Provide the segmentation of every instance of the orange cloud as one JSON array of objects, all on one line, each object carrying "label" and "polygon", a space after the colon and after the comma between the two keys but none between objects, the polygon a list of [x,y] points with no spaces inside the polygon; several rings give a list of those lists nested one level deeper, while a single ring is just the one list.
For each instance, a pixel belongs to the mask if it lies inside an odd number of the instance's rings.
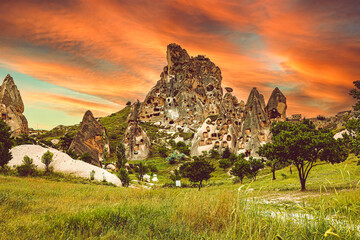
[{"label": "orange cloud", "polygon": [[[166,63],[165,52],[167,43],[175,42],[187,49],[190,55],[205,54],[222,69],[223,85],[233,87],[238,98],[246,100],[250,90],[255,85],[268,99],[274,86],[278,86],[288,97],[288,114],[300,112],[311,117],[318,114],[333,114],[340,110],[349,109],[353,102],[347,93],[352,87],[352,82],[360,76],[358,57],[360,51],[359,34],[360,17],[351,1],[322,0],[317,2],[280,0],[276,1],[243,1],[203,0],[195,1],[175,0],[153,1],[145,0],[137,1],[93,0],[36,2],[20,0],[15,5],[10,1],[0,2],[0,25],[2,32],[0,39],[0,62],[6,67],[29,75],[35,78],[77,91],[98,96],[118,104],[123,104],[128,100],[142,99],[158,79],[163,67]],[[57,96],[54,101],[67,105],[71,103]]]}]

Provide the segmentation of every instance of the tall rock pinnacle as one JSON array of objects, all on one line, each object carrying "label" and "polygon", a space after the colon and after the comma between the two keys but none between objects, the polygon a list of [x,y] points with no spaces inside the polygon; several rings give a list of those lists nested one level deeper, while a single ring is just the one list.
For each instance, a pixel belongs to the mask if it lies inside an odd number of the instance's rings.
[{"label": "tall rock pinnacle", "polygon": [[102,161],[105,148],[107,148],[108,154],[110,154],[109,143],[107,135],[106,130],[94,117],[91,111],[89,109],[85,114],[81,123],[78,131],[70,146],[70,149],[73,149],[76,153],[80,155],[87,152],[92,156],[93,160],[91,163],[92,164],[100,167]]},{"label": "tall rock pinnacle", "polygon": [[268,118],[271,120],[278,120],[285,121],[286,119],[286,108],[287,110],[286,98],[282,92],[276,87],[273,91],[270,97],[267,105],[266,108],[268,114]]},{"label": "tall rock pinnacle", "polygon": [[19,91],[16,86],[12,77],[8,74],[4,80],[2,85],[0,87],[0,117],[4,119],[4,120],[11,129],[12,133],[12,136],[16,136],[20,134],[28,134],[28,122],[23,114],[24,110],[24,105]]},{"label": "tall rock pinnacle", "polygon": [[142,121],[155,122],[159,122],[164,125],[173,125],[193,127],[198,127],[210,115],[215,115],[219,114],[223,91],[222,93],[221,82],[222,78],[220,69],[209,59],[201,55],[194,57],[189,57],[186,51],[176,44],[173,43],[167,46],[167,58],[168,64],[160,75],[160,79],[154,87],[149,92],[140,108],[139,119]]}]

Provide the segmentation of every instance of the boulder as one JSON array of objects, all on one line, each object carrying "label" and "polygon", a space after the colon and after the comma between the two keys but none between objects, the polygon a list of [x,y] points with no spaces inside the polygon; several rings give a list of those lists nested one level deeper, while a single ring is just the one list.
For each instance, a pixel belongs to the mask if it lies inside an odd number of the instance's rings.
[{"label": "boulder", "polygon": [[87,152],[91,155],[94,160],[90,163],[92,164],[101,167],[101,163],[103,159],[103,155],[106,148],[108,155],[110,154],[109,143],[107,134],[106,130],[94,117],[91,111],[89,109],[85,114],[81,123],[78,131],[70,146],[70,149],[73,149],[76,153],[80,155]]},{"label": "boulder", "polygon": [[29,134],[28,124],[27,120],[23,114],[24,110],[24,105],[20,93],[15,84],[13,78],[9,75],[7,75],[3,82],[3,83],[0,87],[0,117],[4,119],[5,123],[9,126],[12,132],[12,136],[17,136],[20,134]]},{"label": "boulder", "polygon": [[121,186],[121,181],[116,175],[112,174],[105,170],[96,166],[87,163],[80,160],[75,160],[66,154],[55,149],[51,148],[45,148],[38,145],[21,145],[10,149],[13,157],[9,162],[7,166],[14,167],[21,165],[24,157],[26,155],[33,159],[33,163],[40,169],[45,170],[45,165],[41,161],[42,155],[48,150],[53,153],[53,161],[50,165],[50,167],[53,167],[55,172],[60,172],[80,177],[86,178],[90,178],[90,174],[93,170],[95,172],[94,179],[98,181],[103,181],[104,179],[108,182],[112,183],[118,186]]},{"label": "boulder", "polygon": [[267,114],[270,121],[285,121],[286,119],[286,108],[287,110],[286,98],[282,92],[280,91],[278,87],[276,87],[273,91],[270,97],[266,107]]}]

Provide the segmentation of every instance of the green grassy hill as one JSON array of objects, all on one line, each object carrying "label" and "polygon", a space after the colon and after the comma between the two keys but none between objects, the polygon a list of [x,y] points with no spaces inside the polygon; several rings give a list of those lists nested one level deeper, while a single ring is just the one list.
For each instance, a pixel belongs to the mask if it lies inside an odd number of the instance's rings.
[{"label": "green grassy hill", "polygon": [[[344,239],[359,239],[360,211],[360,166],[357,165],[358,159],[352,155],[342,164],[316,166],[312,171],[307,182],[308,192],[299,192],[300,186],[296,170],[291,175],[288,167],[276,172],[277,180],[273,181],[268,169],[263,170],[255,182],[245,179],[244,184],[233,184],[231,177],[224,171],[218,168],[204,188],[199,191],[195,188],[165,188],[161,186],[169,182],[170,171],[178,166],[168,164],[163,158],[152,158],[147,162],[158,167],[160,182],[151,189],[144,189],[142,185],[135,183],[132,188],[123,188],[91,184],[52,181],[41,178],[23,178],[0,175],[0,239],[117,239],[274,239],[277,235],[279,239],[324,239],[324,235],[328,230]],[[339,239],[330,234],[328,239]]]}]

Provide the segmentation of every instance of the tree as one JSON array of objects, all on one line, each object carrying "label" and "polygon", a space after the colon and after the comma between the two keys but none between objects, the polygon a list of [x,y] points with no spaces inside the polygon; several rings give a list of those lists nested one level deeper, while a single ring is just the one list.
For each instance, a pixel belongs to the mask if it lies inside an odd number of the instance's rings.
[{"label": "tree", "polygon": [[360,89],[360,81],[354,81],[354,86],[355,84],[356,89],[351,89],[350,94],[353,98],[357,100],[357,102],[354,107],[353,105],[354,113],[354,118],[350,119],[346,124],[346,129],[348,130],[348,134],[344,134],[344,139],[348,147],[350,148],[351,152],[352,152],[358,156],[360,155]]},{"label": "tree", "polygon": [[280,165],[281,165],[281,161],[280,160],[277,156],[281,155],[281,153],[285,150],[281,147],[283,146],[279,146],[271,144],[266,144],[264,145],[259,147],[258,154],[266,158],[266,165],[270,167],[271,167],[272,174],[273,176],[273,180],[276,180],[275,172]]},{"label": "tree", "polygon": [[220,156],[219,152],[217,150],[213,149],[212,148],[209,152],[210,156],[210,158],[214,159],[218,159]]},{"label": "tree", "polygon": [[46,170],[46,172],[49,172],[49,166],[53,160],[53,156],[54,154],[48,150],[48,151],[43,154],[41,160],[42,163],[45,164]]},{"label": "tree", "polygon": [[87,152],[83,153],[80,157],[80,161],[81,160],[87,163],[91,164],[94,160],[94,158]]},{"label": "tree", "polygon": [[73,159],[78,159],[79,157],[77,153],[72,149],[68,149],[66,152],[66,154],[67,154]]},{"label": "tree", "polygon": [[116,165],[118,169],[123,168],[124,168],[125,164],[127,163],[126,152],[125,146],[120,142],[117,147],[116,150],[116,154],[117,158]]},{"label": "tree", "polygon": [[203,159],[199,159],[191,162],[184,163],[180,168],[181,175],[186,178],[189,178],[190,181],[195,183],[199,181],[199,192],[202,186],[202,182],[211,178],[211,174],[215,169],[215,167],[207,161]]},{"label": "tree", "polygon": [[227,146],[222,154],[222,158],[225,159],[229,158],[231,153],[229,148]]},{"label": "tree", "polygon": [[158,149],[159,155],[164,158],[168,156],[167,155],[168,149],[166,147],[162,146],[161,145]]},{"label": "tree", "polygon": [[249,176],[251,176],[255,181],[256,179],[256,177],[259,171],[259,170],[264,168],[264,164],[262,160],[263,159],[254,158],[251,156],[250,155],[249,161],[250,167]]},{"label": "tree", "polygon": [[138,175],[137,173],[137,178],[141,181],[143,181],[143,177],[148,171],[148,169],[146,165],[141,162],[138,165],[137,171]]},{"label": "tree", "polygon": [[117,174],[122,183],[122,186],[127,187],[129,186],[130,182],[130,178],[128,173],[126,169],[122,168],[120,168]]},{"label": "tree", "polygon": [[220,160],[219,161],[219,167],[223,169],[224,171],[232,166],[232,161],[231,163],[230,159],[222,159]]},{"label": "tree", "polygon": [[60,143],[59,141],[61,149],[65,150],[66,151],[68,150],[74,137],[71,134],[67,133],[62,137],[60,139]]},{"label": "tree", "polygon": [[131,101],[127,101],[126,106],[130,106],[131,105]]},{"label": "tree", "polygon": [[312,168],[319,165],[327,163],[339,163],[344,161],[348,157],[348,152],[341,139],[335,140],[332,133],[328,130],[322,129],[316,131],[315,126],[309,119],[303,119],[302,121],[297,123],[287,122],[278,122],[273,125],[271,129],[272,136],[272,143],[267,143],[267,148],[271,148],[275,149],[273,153],[275,158],[279,160],[282,163],[292,162],[298,170],[299,177],[302,191],[306,190],[306,181]]},{"label": "tree", "polygon": [[231,163],[231,165],[235,163],[237,159],[237,158],[236,154],[232,153],[231,153],[229,157],[229,159]]},{"label": "tree", "polygon": [[12,146],[12,142],[11,133],[10,129],[3,120],[4,119],[0,118],[0,167],[2,167],[8,163],[11,160],[12,156],[10,152],[10,150]]},{"label": "tree", "polygon": [[250,172],[250,163],[243,158],[239,158],[235,163],[233,167],[230,172],[232,174],[230,175],[236,176],[239,178],[241,183],[243,182],[243,178]]}]

